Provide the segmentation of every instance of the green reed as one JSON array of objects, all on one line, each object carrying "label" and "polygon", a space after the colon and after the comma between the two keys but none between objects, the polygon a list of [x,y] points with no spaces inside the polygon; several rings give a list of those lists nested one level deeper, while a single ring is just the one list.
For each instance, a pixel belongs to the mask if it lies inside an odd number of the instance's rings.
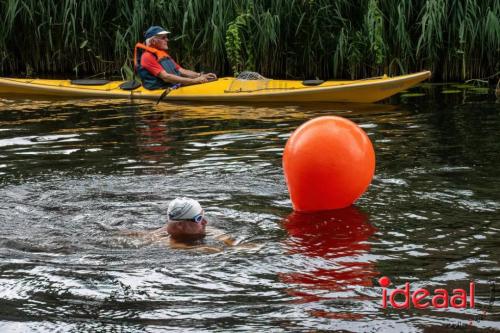
[{"label": "green reed", "polygon": [[246,70],[254,70],[271,77],[304,78],[356,78],[387,73],[392,75],[426,69],[433,70],[436,79],[446,80],[484,77],[500,71],[500,2],[496,0],[296,0],[118,0],[111,1],[92,0],[0,0],[0,71],[3,75],[70,74],[85,76],[94,74],[115,75],[121,73],[129,77],[132,66],[133,47],[148,26],[154,24],[162,25],[172,31],[170,45],[172,54],[184,66],[206,71],[213,70],[222,75],[229,75]]}]

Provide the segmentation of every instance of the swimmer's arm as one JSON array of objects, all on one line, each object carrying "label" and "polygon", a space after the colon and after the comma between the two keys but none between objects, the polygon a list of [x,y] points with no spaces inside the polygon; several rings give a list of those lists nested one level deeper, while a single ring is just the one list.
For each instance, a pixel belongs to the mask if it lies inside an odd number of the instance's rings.
[{"label": "swimmer's arm", "polygon": [[219,241],[223,242],[226,246],[232,246],[236,245],[236,240],[229,235],[227,234],[223,231],[219,229],[211,227],[207,227],[207,234],[208,234],[213,237]]},{"label": "swimmer's arm", "polygon": [[170,248],[177,249],[183,249],[188,250],[192,249],[205,252],[213,253],[217,253],[222,251],[222,249],[220,248],[201,245],[190,245],[176,240],[172,238],[171,237],[168,241],[168,245]]},{"label": "swimmer's arm", "polygon": [[233,247],[237,249],[254,250],[259,250],[264,246],[249,242],[241,243],[241,239],[235,239],[223,231],[219,229],[211,227],[207,227],[207,233],[216,239],[222,242],[227,246]]},{"label": "swimmer's arm", "polygon": [[150,231],[143,231],[125,230],[121,230],[120,229],[119,234],[124,236],[140,238],[144,238],[148,239],[153,240],[160,237],[164,237],[168,235],[168,234],[165,227],[161,228],[156,230]]},{"label": "swimmer's arm", "polygon": [[147,236],[151,233],[150,232],[144,231],[125,230],[121,230],[117,232],[119,233],[117,234],[124,236],[135,237],[139,238]]},{"label": "swimmer's arm", "polygon": [[217,237],[217,239],[225,244],[225,245],[230,246],[234,246],[236,244],[236,240],[231,237],[232,236],[224,235],[219,236],[221,237]]}]

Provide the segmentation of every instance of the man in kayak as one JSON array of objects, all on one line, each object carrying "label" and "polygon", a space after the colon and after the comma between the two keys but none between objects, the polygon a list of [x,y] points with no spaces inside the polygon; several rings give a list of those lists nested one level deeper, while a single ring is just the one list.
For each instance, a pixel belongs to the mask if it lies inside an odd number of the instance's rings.
[{"label": "man in kayak", "polygon": [[183,68],[175,62],[168,53],[168,35],[170,32],[159,26],[151,26],[144,34],[145,40],[145,44],[139,43],[136,44],[134,55],[134,61],[136,69],[143,83],[144,87],[151,90],[168,88],[177,85],[189,85],[209,82],[218,78],[214,73],[203,74]]}]

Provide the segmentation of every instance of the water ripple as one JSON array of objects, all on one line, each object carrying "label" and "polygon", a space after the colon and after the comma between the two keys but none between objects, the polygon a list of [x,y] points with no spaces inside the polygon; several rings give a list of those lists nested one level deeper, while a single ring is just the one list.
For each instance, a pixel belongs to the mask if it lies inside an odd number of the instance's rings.
[{"label": "water ripple", "polygon": [[[131,103],[127,101],[107,102],[92,100],[68,101],[41,101],[0,99],[0,226],[0,300],[0,331],[125,331],[136,332],[177,331],[189,332],[236,331],[402,331],[406,332],[439,331],[445,324],[470,323],[478,330],[498,329],[498,304],[488,309],[489,281],[498,281],[499,264],[498,245],[500,200],[498,158],[498,107],[495,103],[442,105],[435,100],[374,105],[246,106]],[[377,157],[377,171],[372,184],[354,208],[307,216],[292,213],[281,162],[284,144],[294,129],[307,120],[322,115],[342,115],[359,124],[373,141]],[[197,197],[205,208],[209,226],[235,238],[240,246],[229,247],[209,236],[202,244],[211,251],[171,249],[168,241],[126,236],[124,232],[153,230],[165,225],[168,202],[177,196]],[[388,276],[397,287],[411,281],[412,288],[461,288],[474,280],[479,309],[398,312],[380,309],[381,290],[376,280],[381,276]],[[483,320],[474,321],[474,316],[485,312]]]}]

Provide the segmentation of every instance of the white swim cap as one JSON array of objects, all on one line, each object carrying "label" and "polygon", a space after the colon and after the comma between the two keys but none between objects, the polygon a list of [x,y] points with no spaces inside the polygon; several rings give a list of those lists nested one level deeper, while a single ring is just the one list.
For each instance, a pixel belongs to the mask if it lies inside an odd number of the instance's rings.
[{"label": "white swim cap", "polygon": [[169,220],[191,220],[195,222],[200,223],[203,219],[204,212],[199,202],[193,199],[184,197],[180,197],[173,200],[169,204],[167,212]]}]

